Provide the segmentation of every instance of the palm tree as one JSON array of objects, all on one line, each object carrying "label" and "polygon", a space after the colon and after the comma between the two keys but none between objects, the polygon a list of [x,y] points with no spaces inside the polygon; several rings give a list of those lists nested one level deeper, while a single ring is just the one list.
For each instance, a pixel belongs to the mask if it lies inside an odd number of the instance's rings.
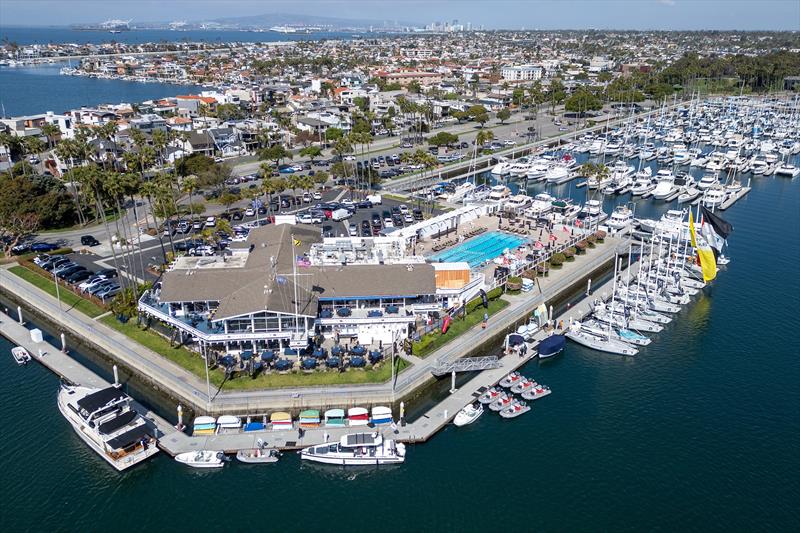
[{"label": "palm tree", "polygon": [[51,149],[53,148],[55,142],[55,138],[61,134],[60,128],[56,124],[44,123],[40,128],[43,135],[47,138],[48,148]]},{"label": "palm tree", "polygon": [[197,189],[198,183],[198,179],[196,175],[191,175],[184,177],[181,183],[181,188],[182,192],[187,193],[189,202],[190,212],[192,218],[194,217],[193,194]]}]

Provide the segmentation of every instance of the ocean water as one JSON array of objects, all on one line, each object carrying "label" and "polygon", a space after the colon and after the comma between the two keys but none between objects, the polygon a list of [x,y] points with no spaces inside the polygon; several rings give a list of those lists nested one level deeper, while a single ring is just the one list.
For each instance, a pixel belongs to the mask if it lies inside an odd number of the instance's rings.
[{"label": "ocean water", "polygon": [[192,85],[181,85],[158,83],[143,83],[121,80],[92,79],[84,77],[59,75],[59,71],[66,63],[19,67],[0,67],[0,116],[15,116],[42,113],[49,111],[60,113],[83,106],[91,107],[103,103],[137,103],[147,100],[201,91],[203,87]]},{"label": "ocean water", "polygon": [[86,31],[60,27],[27,27],[3,26],[0,20],[0,39],[7,39],[20,45],[58,43],[84,44],[89,43],[98,44],[115,42],[132,44],[167,41],[172,42],[267,42],[342,39],[351,38],[354,34],[346,32],[317,32],[309,34],[285,34],[274,32],[256,32],[236,30],[191,30],[183,31],[161,30],[133,30],[112,34],[106,31]]},{"label": "ocean water", "polygon": [[[800,360],[794,333],[800,310],[798,266],[800,250],[800,183],[783,178],[755,177],[751,194],[721,215],[735,225],[728,268],[633,359],[594,352],[572,344],[554,361],[528,363],[523,373],[553,387],[554,394],[535,403],[530,413],[509,421],[488,412],[467,428],[449,427],[426,444],[409,447],[407,463],[398,467],[354,471],[301,464],[296,454],[288,454],[277,465],[251,466],[233,463],[216,472],[192,471],[163,455],[122,475],[115,472],[83,444],[55,409],[58,379],[36,363],[18,369],[9,355],[10,344],[0,338],[0,418],[4,432],[0,471],[5,491],[0,520],[6,531],[113,530],[118,531],[211,529],[297,531],[377,528],[387,531],[451,530],[476,531],[503,529],[547,531],[795,531],[799,522]],[[640,203],[654,212],[667,208],[646,199]]]}]

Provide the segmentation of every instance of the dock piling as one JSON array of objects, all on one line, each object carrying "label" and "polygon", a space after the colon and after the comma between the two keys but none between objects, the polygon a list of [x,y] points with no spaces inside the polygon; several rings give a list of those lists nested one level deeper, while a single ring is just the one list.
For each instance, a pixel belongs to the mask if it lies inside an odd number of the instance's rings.
[{"label": "dock piling", "polygon": [[120,386],[118,374],[118,369],[117,364],[113,365],[113,373],[114,379],[113,386],[117,388]]},{"label": "dock piling", "polygon": [[586,296],[590,296],[591,294],[591,283],[592,281],[590,277],[587,282],[587,285]]},{"label": "dock piling", "polygon": [[62,354],[67,352],[66,345],[66,338],[64,333],[63,332],[60,334],[61,346],[61,350]]},{"label": "dock piling", "polygon": [[177,406],[177,413],[178,419],[176,427],[179,431],[184,427],[182,418],[183,414],[183,409],[182,407],[179,403]]},{"label": "dock piling", "polygon": [[456,392],[457,391],[456,384],[456,372],[454,369],[451,374],[451,387],[449,392],[452,394]]},{"label": "dock piling", "polygon": [[22,311],[21,306],[19,306],[17,307],[18,317],[18,321],[20,325],[24,325]]}]

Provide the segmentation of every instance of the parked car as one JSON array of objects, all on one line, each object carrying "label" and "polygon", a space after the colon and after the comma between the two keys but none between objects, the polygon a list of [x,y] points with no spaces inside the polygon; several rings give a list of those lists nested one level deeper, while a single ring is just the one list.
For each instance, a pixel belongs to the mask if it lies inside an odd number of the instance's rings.
[{"label": "parked car", "polygon": [[88,279],[93,276],[93,272],[86,269],[75,272],[69,276],[65,278],[67,282],[72,284],[76,284]]},{"label": "parked car", "polygon": [[199,220],[194,220],[192,223],[192,229],[197,230],[197,231],[202,230],[204,225],[203,221],[198,219]]},{"label": "parked car", "polygon": [[417,208],[416,208],[414,209],[413,210],[413,214],[414,220],[418,221],[423,220],[424,217],[421,209]]},{"label": "parked car", "polygon": [[51,243],[43,242],[34,242],[30,247],[31,252],[47,252],[55,250],[59,248],[59,246],[55,244]]},{"label": "parked car", "polygon": [[95,246],[100,244],[100,243],[94,236],[90,235],[83,235],[85,236],[81,236],[80,241],[81,245],[86,246]]},{"label": "parked car", "polygon": [[118,274],[117,270],[113,268],[107,268],[109,269],[104,269],[97,272],[96,274],[98,275],[105,276],[105,277],[110,279],[112,278],[116,278]]},{"label": "parked car", "polygon": [[107,281],[106,277],[94,274],[79,284],[78,289],[82,292],[86,292],[90,288],[95,285],[101,283],[99,282]]},{"label": "parked car", "polygon": [[66,280],[70,276],[81,271],[85,271],[89,270],[85,267],[80,265],[73,265],[66,269],[62,270],[55,275],[60,278]]},{"label": "parked car", "polygon": [[188,251],[189,255],[196,256],[213,256],[215,253],[215,249],[208,245],[198,246],[193,248]]},{"label": "parked car", "polygon": [[310,213],[302,213],[297,215],[297,220],[299,223],[303,223],[310,224],[314,222]]},{"label": "parked car", "polygon": [[48,261],[52,258],[49,254],[41,254],[36,256],[33,260],[33,261],[36,265],[40,266]]},{"label": "parked car", "polygon": [[121,288],[119,285],[115,284],[104,288],[94,295],[103,300],[113,298],[116,294],[120,292]]},{"label": "parked car", "polygon": [[68,258],[61,256],[55,257],[49,260],[42,265],[41,266],[44,270],[51,271],[60,266],[66,263],[72,262]]},{"label": "parked car", "polygon": [[94,296],[98,296],[98,293],[105,290],[110,287],[119,286],[117,283],[111,280],[104,280],[87,290],[88,294]]},{"label": "parked car", "polygon": [[205,225],[207,227],[215,227],[216,225],[216,217],[212,216],[208,216],[206,220]]},{"label": "parked car", "polygon": [[349,236],[353,236],[354,237],[358,236],[358,227],[356,224],[352,223],[348,225],[348,232]]},{"label": "parked car", "polygon": [[403,219],[406,224],[410,224],[414,222],[414,220],[415,220],[413,216],[410,212],[407,212],[403,215]]},{"label": "parked car", "polygon": [[251,207],[249,208],[247,208],[244,212],[244,216],[247,217],[254,217],[255,215],[255,209]]}]

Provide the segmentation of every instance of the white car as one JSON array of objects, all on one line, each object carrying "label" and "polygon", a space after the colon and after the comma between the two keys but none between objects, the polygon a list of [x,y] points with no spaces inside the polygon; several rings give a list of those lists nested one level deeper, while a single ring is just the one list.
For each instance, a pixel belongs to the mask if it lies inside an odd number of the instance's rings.
[{"label": "white car", "polygon": [[404,218],[404,222],[407,223],[412,223],[414,222],[414,218],[412,214],[410,212],[406,212],[403,216]]},{"label": "white car", "polygon": [[512,140],[508,139],[510,140],[504,140],[503,143],[506,146],[511,146],[516,145],[516,141]]},{"label": "white car", "polygon": [[247,208],[244,213],[244,216],[249,217],[255,216],[255,209],[251,208]]},{"label": "white car", "polygon": [[394,226],[394,224],[391,218],[385,218],[384,221],[384,227],[387,228],[393,228]]},{"label": "white car", "polygon": [[196,247],[189,250],[189,255],[198,256],[213,256],[215,252],[211,246],[205,245],[200,246]]},{"label": "white car", "polygon": [[212,216],[208,216],[206,220],[205,225],[207,227],[215,227],[216,225],[216,217]]},{"label": "white car", "polygon": [[203,228],[204,223],[200,220],[195,220],[192,224],[192,228],[195,230],[202,230]]},{"label": "white car", "polygon": [[342,158],[345,161],[354,161],[356,160],[355,156],[349,155],[347,155]]},{"label": "white car", "polygon": [[296,216],[297,221],[300,223],[304,223],[309,224],[313,223],[313,219],[310,213],[301,213]]},{"label": "white car", "polygon": [[105,276],[95,276],[84,282],[79,285],[79,289],[84,293],[88,292],[95,288],[101,284],[109,280],[106,279]]},{"label": "white car", "polygon": [[358,226],[355,224],[351,223],[348,227],[348,232],[349,236],[356,237],[358,236]]},{"label": "white car", "polygon": [[399,209],[402,214],[406,214],[409,213],[409,209],[407,205],[405,204],[401,204],[399,207]]},{"label": "white car", "polygon": [[315,201],[321,200],[322,199],[322,195],[318,192],[314,191],[316,192],[313,192],[312,196]]}]

